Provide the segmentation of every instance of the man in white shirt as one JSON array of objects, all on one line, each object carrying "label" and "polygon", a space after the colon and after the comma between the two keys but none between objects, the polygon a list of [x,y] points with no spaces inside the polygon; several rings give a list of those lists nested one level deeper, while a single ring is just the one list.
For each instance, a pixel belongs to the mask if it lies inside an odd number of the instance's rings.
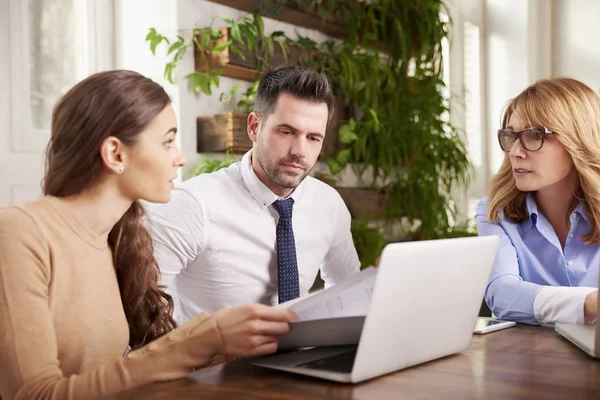
[{"label": "man in white shirt", "polygon": [[349,211],[337,191],[323,182],[308,176],[320,153],[327,126],[333,112],[333,98],[330,85],[325,76],[309,69],[298,67],[282,67],[266,73],[260,82],[253,112],[248,115],[247,129],[254,146],[238,163],[214,173],[201,175],[184,182],[173,190],[170,203],[151,205],[148,210],[149,220],[148,226],[153,238],[155,256],[161,271],[161,282],[177,299],[180,323],[201,312],[211,313],[228,306],[255,302],[273,305],[306,294],[313,284],[319,270],[327,288],[359,270],[360,263],[351,236]]}]

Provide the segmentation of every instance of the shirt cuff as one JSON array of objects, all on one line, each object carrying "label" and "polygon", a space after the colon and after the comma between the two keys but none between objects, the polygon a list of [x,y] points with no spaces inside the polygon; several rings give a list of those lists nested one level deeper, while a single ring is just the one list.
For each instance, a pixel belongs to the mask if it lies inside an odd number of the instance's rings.
[{"label": "shirt cuff", "polygon": [[536,319],[543,325],[553,325],[557,323],[582,324],[587,323],[589,324],[595,321],[584,318],[584,303],[586,296],[597,289],[589,287],[558,287],[546,286],[539,290],[534,300],[533,308]]}]

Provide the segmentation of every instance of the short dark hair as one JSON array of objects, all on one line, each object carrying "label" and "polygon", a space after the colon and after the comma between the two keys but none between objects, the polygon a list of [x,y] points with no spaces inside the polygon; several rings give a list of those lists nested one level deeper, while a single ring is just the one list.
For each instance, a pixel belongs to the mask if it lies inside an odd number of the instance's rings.
[{"label": "short dark hair", "polygon": [[257,92],[254,106],[254,110],[259,116],[266,117],[272,112],[276,102],[280,93],[288,93],[300,99],[306,100],[315,103],[326,103],[328,110],[328,122],[334,111],[333,95],[330,83],[325,75],[309,68],[298,66],[283,66],[272,69],[268,68],[260,81]]}]

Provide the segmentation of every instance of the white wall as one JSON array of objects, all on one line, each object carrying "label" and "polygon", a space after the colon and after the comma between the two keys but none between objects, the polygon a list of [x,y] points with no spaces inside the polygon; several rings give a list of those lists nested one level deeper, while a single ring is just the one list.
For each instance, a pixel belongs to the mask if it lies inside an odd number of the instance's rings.
[{"label": "white wall", "polygon": [[9,38],[10,34],[9,27],[9,14],[8,1],[0,1],[0,54],[3,54],[0,58],[0,207],[7,206],[12,203],[11,194],[11,186],[12,182],[9,178],[11,171],[10,159],[11,137],[9,133],[11,117],[10,98],[10,46]]},{"label": "white wall", "polygon": [[[166,56],[166,44],[162,43],[157,49],[155,57],[151,52],[149,44],[145,39],[150,27],[155,27],[157,31],[166,35],[177,34],[177,2],[173,0],[114,0],[115,56],[115,68],[134,70],[152,79],[162,85],[171,98],[173,107],[178,117],[180,127],[181,121],[179,86],[172,85],[163,78],[164,66],[168,60]],[[179,135],[178,141],[182,140]]]},{"label": "white wall", "polygon": [[507,102],[537,80],[552,76],[552,26],[552,0],[486,0],[486,24],[485,28],[486,46],[485,90],[487,103],[486,124],[484,128],[487,141],[488,176],[491,178],[496,172],[502,161],[504,155],[499,148],[495,135],[500,123],[501,114]]},{"label": "white wall", "polygon": [[600,89],[600,0],[554,0],[555,4],[554,29],[553,75],[558,76],[568,76],[583,81],[598,93]]},{"label": "white wall", "polygon": [[[518,94],[530,84],[530,80],[528,76],[528,57],[527,34],[528,2],[521,0],[488,0],[486,14],[487,57],[486,61],[488,121],[486,135],[493,138],[499,126],[501,113],[507,101]],[[503,154],[494,139],[488,142],[488,160],[493,175],[498,168],[503,158]]]}]

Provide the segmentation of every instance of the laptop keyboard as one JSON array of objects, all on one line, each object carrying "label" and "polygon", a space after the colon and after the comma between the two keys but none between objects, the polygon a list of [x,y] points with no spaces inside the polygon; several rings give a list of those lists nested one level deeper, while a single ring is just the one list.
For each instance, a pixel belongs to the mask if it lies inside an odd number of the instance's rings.
[{"label": "laptop keyboard", "polygon": [[296,367],[324,370],[345,373],[349,373],[352,371],[357,349],[355,349],[350,351],[337,354],[313,361],[297,365]]}]

